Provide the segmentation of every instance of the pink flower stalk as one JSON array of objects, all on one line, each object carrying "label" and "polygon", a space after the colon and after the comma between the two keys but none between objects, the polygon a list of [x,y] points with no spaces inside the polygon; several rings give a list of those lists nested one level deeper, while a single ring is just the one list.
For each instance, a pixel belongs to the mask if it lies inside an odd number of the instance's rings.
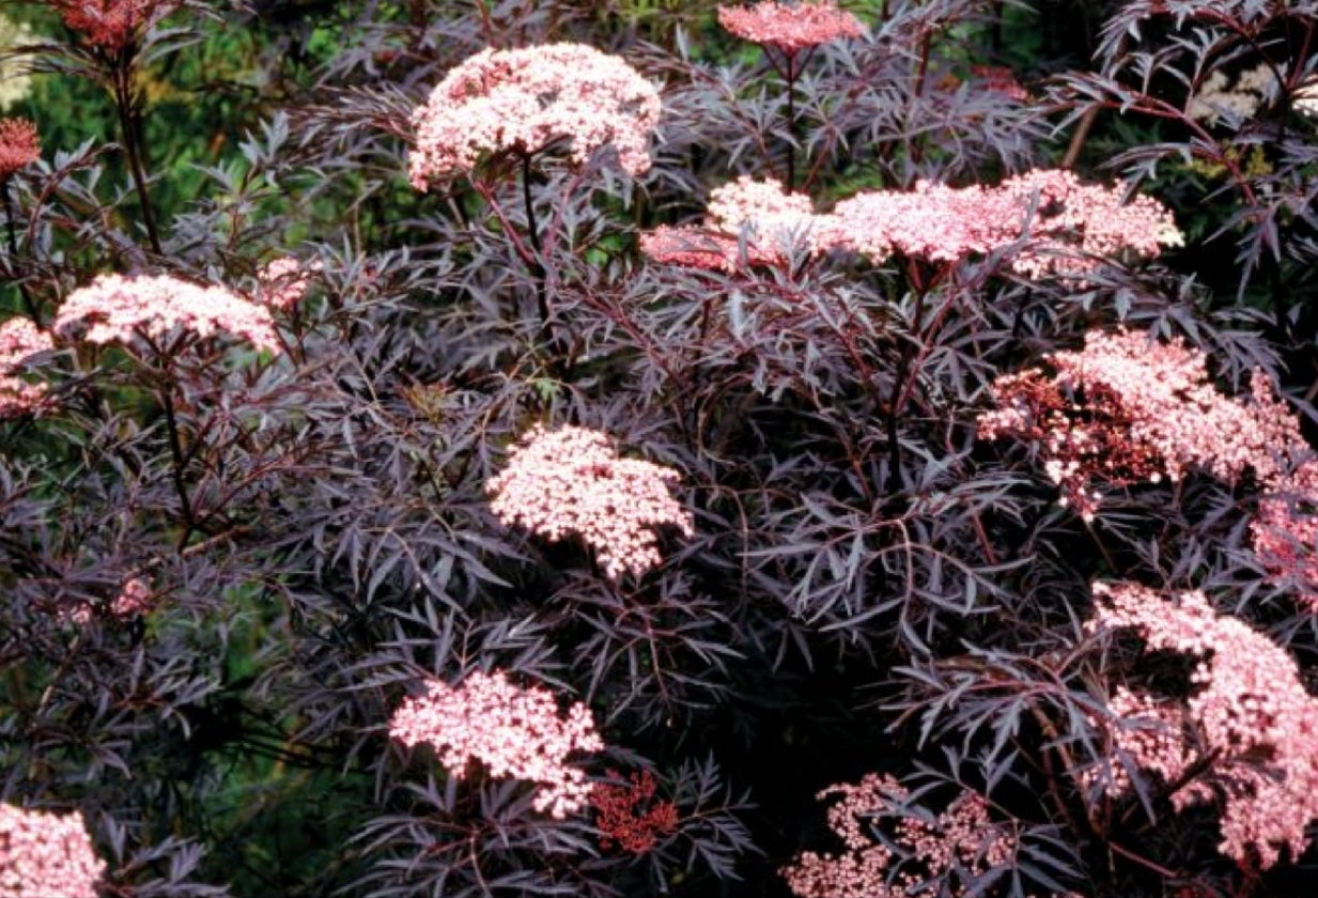
[{"label": "pink flower stalk", "polygon": [[812,252],[828,248],[817,244],[814,233],[827,218],[816,214],[809,198],[803,194],[785,192],[781,183],[774,179],[759,181],[744,176],[712,191],[704,225],[674,228],[663,226],[641,237],[641,250],[657,262],[731,273],[743,264],[777,266],[786,263],[794,243],[804,240]]},{"label": "pink flower stalk", "polygon": [[1164,475],[1176,480],[1192,467],[1201,467],[1227,482],[1236,483],[1249,468],[1263,484],[1276,482],[1282,469],[1278,455],[1303,444],[1295,419],[1275,397],[1265,376],[1254,375],[1252,396],[1234,399],[1218,393],[1209,376],[1205,356],[1180,341],[1160,344],[1139,333],[1090,331],[1082,351],[1053,353],[1046,357],[1053,376],[1036,369],[997,378],[991,388],[1000,408],[981,415],[977,427],[981,438],[1018,437],[1042,444],[1046,472],[1062,491],[1064,504],[1071,504],[1090,521],[1102,496],[1091,487],[1095,480],[1118,486],[1144,481],[1158,482]]},{"label": "pink flower stalk", "polygon": [[1082,182],[1066,170],[1036,170],[1008,179],[995,188],[976,185],[960,189],[920,181],[912,191],[865,191],[837,204],[832,218],[822,226],[819,241],[881,259],[895,252],[933,262],[949,262],[1021,244],[1011,263],[1016,272],[1036,278],[1052,275],[1081,275],[1096,268],[1102,258],[1114,258],[1127,253],[1149,258],[1159,256],[1162,247],[1178,245],[1183,241],[1168,210],[1155,200],[1141,195],[1125,203],[1120,190]]},{"label": "pink flower stalk", "polygon": [[[842,796],[828,811],[829,825],[845,844],[846,852],[836,855],[804,852],[795,864],[780,871],[791,889],[801,898],[904,898],[927,891],[956,898],[979,894],[973,881],[993,869],[1010,865],[1018,844],[1014,834],[991,819],[985,799],[967,789],[940,814],[921,817],[907,809],[911,794],[891,776],[870,773],[857,785],[834,785],[818,793],[818,799]],[[872,834],[883,818],[895,819],[890,832],[896,851]],[[927,890],[929,880],[941,880],[945,889]]]},{"label": "pink flower stalk", "polygon": [[35,123],[23,118],[0,118],[0,181],[7,178],[40,158],[40,140]]},{"label": "pink flower stalk", "polygon": [[50,5],[60,12],[67,27],[81,34],[89,44],[100,48],[110,54],[116,54],[137,41],[146,27],[165,15],[175,4],[175,0],[50,0]]},{"label": "pink flower stalk", "polygon": [[[1179,593],[1172,604],[1154,591],[1135,584],[1095,584],[1093,589],[1097,602],[1096,616],[1086,625],[1089,630],[1133,628],[1143,637],[1148,650],[1187,654],[1199,660],[1191,676],[1193,691],[1183,699],[1183,719],[1168,707],[1154,713],[1167,724],[1159,740],[1127,739],[1122,745],[1134,755],[1138,765],[1174,778],[1188,769],[1187,755],[1199,760],[1198,748],[1185,738],[1191,726],[1199,735],[1203,752],[1215,754],[1199,780],[1180,800],[1180,805],[1218,795],[1224,802],[1219,850],[1246,868],[1274,866],[1285,848],[1297,859],[1307,847],[1306,828],[1318,815],[1318,702],[1308,694],[1295,662],[1282,648],[1234,617],[1218,615],[1200,591]],[[1132,703],[1137,713],[1147,715],[1152,703]],[[1113,777],[1111,789],[1122,788],[1122,780]]]},{"label": "pink flower stalk", "polygon": [[677,472],[646,461],[618,457],[604,433],[567,425],[551,433],[538,425],[520,440],[503,472],[490,480],[486,487],[494,496],[490,508],[505,526],[520,526],[554,543],[571,534],[579,537],[595,550],[607,577],[616,580],[626,571],[638,576],[661,562],[655,529],[669,524],[690,538],[694,532],[692,516],[669,495],[668,483],[678,480]]},{"label": "pink flower stalk", "polygon": [[115,274],[100,276],[87,286],[73,291],[60,309],[53,328],[58,332],[86,328],[84,339],[95,343],[128,342],[140,334],[154,340],[162,337],[176,327],[194,331],[199,337],[207,338],[222,330],[244,338],[259,348],[279,353],[281,345],[268,310],[221,287],[199,285],[167,275],[127,277]]},{"label": "pink flower stalk", "polygon": [[519,688],[510,683],[502,671],[487,675],[477,670],[455,688],[435,679],[427,682],[425,695],[406,699],[390,719],[390,737],[409,747],[424,743],[434,747],[444,767],[457,779],[466,778],[469,761],[480,760],[492,778],[513,777],[538,784],[532,807],[559,820],[581,811],[588,804],[593,790],[581,769],[567,765],[567,756],[574,751],[600,752],[605,745],[596,731],[589,707],[574,702],[563,720],[553,693],[541,687]]},{"label": "pink flower stalk", "polygon": [[804,0],[800,3],[760,2],[751,7],[733,6],[718,6],[718,19],[721,26],[736,36],[753,43],[772,46],[789,55],[835,40],[864,36],[866,29],[862,22],[851,13],[839,9],[833,0]]},{"label": "pink flower stalk", "polygon": [[297,306],[305,296],[309,287],[312,273],[319,270],[319,264],[305,265],[294,257],[281,257],[266,263],[257,273],[260,292],[260,298],[264,305],[287,312]]},{"label": "pink flower stalk", "polygon": [[569,142],[571,159],[580,166],[604,146],[615,148],[621,168],[637,177],[650,169],[649,140],[663,108],[657,90],[623,60],[581,44],[561,43],[514,50],[486,49],[454,68],[412,115],[417,143],[408,160],[412,185],[424,191],[432,181],[471,171],[484,157],[512,150],[531,156],[562,140]]},{"label": "pink flower stalk", "polygon": [[27,360],[37,354],[53,349],[53,343],[49,335],[38,329],[34,323],[24,318],[13,318],[0,325],[0,419],[19,416],[39,407],[45,396],[46,390],[44,385],[27,383],[18,376]]},{"label": "pink flower stalk", "polygon": [[96,883],[104,873],[106,864],[96,856],[80,812],[63,815],[0,804],[0,898],[96,898]]}]

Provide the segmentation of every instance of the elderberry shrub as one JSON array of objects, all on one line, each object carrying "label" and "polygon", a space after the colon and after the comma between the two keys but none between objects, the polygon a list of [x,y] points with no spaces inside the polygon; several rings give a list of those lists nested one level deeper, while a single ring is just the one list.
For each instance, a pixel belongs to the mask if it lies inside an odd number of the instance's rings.
[{"label": "elderberry shrub", "polygon": [[16,7],[0,65],[16,75],[0,127],[0,802],[0,895],[178,896],[937,895],[1001,898],[1292,896],[1313,870],[1318,708],[1312,695],[1318,604],[1318,470],[1310,398],[1317,3],[820,0],[736,4],[534,1],[428,4],[49,0]]}]

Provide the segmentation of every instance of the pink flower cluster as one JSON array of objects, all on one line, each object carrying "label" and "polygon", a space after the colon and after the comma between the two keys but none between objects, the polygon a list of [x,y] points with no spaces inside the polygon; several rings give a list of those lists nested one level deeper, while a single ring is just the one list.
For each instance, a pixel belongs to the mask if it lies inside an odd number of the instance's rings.
[{"label": "pink flower cluster", "polygon": [[572,705],[565,720],[561,719],[554,693],[539,687],[521,689],[510,683],[502,671],[487,674],[473,671],[456,689],[438,680],[429,681],[424,695],[406,699],[390,719],[389,735],[408,747],[423,743],[431,745],[450,774],[459,779],[466,778],[468,763],[474,759],[484,764],[490,776],[522,779],[538,784],[532,807],[559,820],[584,809],[593,791],[582,770],[567,765],[567,756],[574,751],[601,751],[605,746],[596,731],[590,709],[580,702]]},{"label": "pink flower cluster", "polygon": [[789,56],[805,49],[840,39],[859,37],[867,33],[864,24],[852,14],[838,8],[834,0],[804,0],[798,3],[783,3],[767,0],[750,7],[734,6],[718,6],[718,19],[721,26],[736,36],[753,43],[774,46]]},{"label": "pink flower cluster", "polygon": [[[828,811],[828,823],[847,848],[841,855],[804,852],[795,864],[781,871],[792,891],[802,898],[900,898],[924,892],[930,880],[942,880],[943,888],[936,893],[956,898],[979,894],[972,881],[992,869],[1009,865],[1018,846],[1014,834],[991,819],[986,801],[977,794],[966,790],[939,815],[921,814],[908,810],[910,792],[891,776],[870,773],[858,784],[837,784],[818,793],[818,799],[842,796]],[[894,818],[888,843],[870,834],[884,818]]]},{"label": "pink flower cluster", "polygon": [[781,183],[774,179],[759,181],[744,175],[736,181],[712,191],[705,222],[701,226],[661,227],[641,237],[641,250],[657,261],[680,266],[727,272],[735,271],[743,262],[753,265],[781,265],[787,261],[793,242],[805,239],[812,250],[817,249],[812,236],[821,217],[815,214],[810,199],[803,194],[785,192]]},{"label": "pink flower cluster", "polygon": [[810,252],[819,254],[836,249],[857,252],[879,261],[895,253],[936,263],[951,263],[973,255],[1014,248],[1010,266],[1019,273],[1035,278],[1053,275],[1075,277],[1094,270],[1103,260],[1128,254],[1156,258],[1163,246],[1178,245],[1182,239],[1165,207],[1150,197],[1139,196],[1125,203],[1118,189],[1081,182],[1067,170],[1036,170],[1007,180],[997,187],[971,186],[962,189],[921,181],[910,191],[864,191],[838,203],[831,214],[816,214],[804,194],[786,194],[777,181],[755,182],[746,177],[713,193],[706,221],[700,227],[662,228],[642,237],[642,250],[659,261],[711,270],[734,271],[739,263],[743,236],[746,261],[757,265],[782,265],[791,241],[805,236]]},{"label": "pink flower cluster", "polygon": [[96,857],[81,814],[77,812],[64,816],[0,803],[0,898],[96,898],[96,884],[105,871],[105,862]]},{"label": "pink flower cluster", "polygon": [[1062,504],[1072,505],[1085,520],[1093,520],[1104,494],[1094,484],[1118,487],[1181,477],[1188,469],[1201,468],[1234,486],[1250,470],[1261,492],[1251,531],[1257,556],[1274,580],[1295,581],[1301,601],[1318,611],[1318,465],[1300,431],[1298,421],[1261,371],[1253,372],[1249,394],[1233,398],[1219,393],[1209,377],[1205,355],[1182,342],[1158,343],[1142,333],[1090,331],[1082,351],[1052,353],[1046,358],[1052,375],[1038,368],[1001,376],[990,386],[998,407],[978,417],[978,435],[984,439],[1019,438],[1041,446],[1046,474],[1060,487]]},{"label": "pink flower cluster", "polygon": [[44,385],[27,383],[18,376],[27,360],[36,354],[53,349],[53,344],[49,335],[41,331],[30,320],[23,318],[13,318],[0,325],[0,419],[19,416],[31,411],[40,405],[46,393]]},{"label": "pink flower cluster", "polygon": [[608,145],[616,150],[621,168],[635,176],[650,169],[649,140],[662,112],[658,91],[623,60],[581,44],[561,43],[511,50],[487,49],[460,64],[435,88],[426,104],[412,113],[417,143],[408,160],[412,185],[424,191],[432,181],[471,171],[485,156],[512,150],[533,155],[560,141],[568,141],[573,162],[583,165],[595,152]]},{"label": "pink flower cluster", "polygon": [[53,328],[61,332],[86,328],[83,338],[94,343],[129,342],[138,334],[157,340],[176,327],[188,329],[205,338],[223,330],[244,338],[259,348],[279,352],[280,342],[268,310],[221,287],[199,285],[167,275],[130,277],[112,274],[99,276],[89,285],[75,290],[60,308]]},{"label": "pink flower cluster", "polygon": [[[1179,806],[1217,796],[1224,802],[1219,850],[1243,866],[1268,868],[1277,862],[1284,847],[1297,859],[1307,847],[1306,826],[1318,818],[1318,704],[1307,692],[1294,660],[1280,647],[1236,618],[1218,615],[1201,592],[1178,593],[1175,604],[1139,584],[1094,584],[1098,613],[1086,626],[1091,630],[1133,628],[1142,635],[1148,649],[1187,654],[1199,660],[1191,675],[1193,691],[1178,707],[1118,696],[1113,712],[1128,712],[1164,725],[1163,730],[1121,735],[1116,742],[1134,756],[1137,763],[1174,782],[1200,756],[1187,734],[1197,732],[1203,751],[1217,755],[1185,793],[1173,797]],[[1127,783],[1113,776],[1109,788],[1118,791]]]},{"label": "pink flower cluster", "polygon": [[1023,437],[1042,444],[1046,471],[1080,513],[1091,520],[1102,494],[1090,491],[1095,480],[1117,485],[1181,477],[1188,468],[1200,467],[1233,484],[1250,468],[1262,482],[1273,483],[1282,475],[1278,453],[1301,443],[1297,422],[1275,398],[1267,378],[1256,373],[1251,397],[1233,399],[1218,392],[1208,374],[1205,355],[1180,341],[1162,343],[1124,329],[1113,332],[1092,331],[1086,335],[1084,350],[1053,353],[1046,357],[1052,376],[1039,369],[999,377],[991,387],[999,408],[979,416],[978,429],[981,438]]},{"label": "pink flower cluster", "polygon": [[618,457],[604,433],[569,425],[550,432],[538,425],[520,440],[503,472],[491,479],[486,487],[494,496],[490,507],[505,526],[521,526],[553,542],[575,534],[595,550],[607,577],[616,580],[626,571],[638,576],[661,562],[655,528],[670,524],[688,537],[694,534],[693,518],[670,496],[668,484],[678,479],[677,472],[646,461]]},{"label": "pink flower cluster", "polygon": [[1183,243],[1169,211],[1153,198],[1140,195],[1126,203],[1120,189],[1082,182],[1067,170],[1035,170],[1007,179],[995,188],[976,185],[960,189],[919,181],[912,192],[886,191],[863,192],[838,204],[826,229],[827,242],[880,260],[896,252],[934,262],[947,262],[1020,244],[1012,260],[1012,269],[1033,279],[1051,275],[1078,276],[1095,269],[1102,259],[1116,258],[1127,252],[1150,259],[1159,255],[1162,247]]},{"label": "pink flower cluster", "polygon": [[7,178],[40,158],[40,140],[35,124],[29,120],[21,118],[0,118],[0,180]]}]

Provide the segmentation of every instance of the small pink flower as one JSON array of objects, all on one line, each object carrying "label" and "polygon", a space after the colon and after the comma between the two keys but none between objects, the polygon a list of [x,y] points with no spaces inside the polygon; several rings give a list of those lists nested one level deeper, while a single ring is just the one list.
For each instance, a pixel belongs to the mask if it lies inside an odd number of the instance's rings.
[{"label": "small pink flower", "polygon": [[0,803],[0,898],[97,898],[96,884],[104,874],[106,864],[96,856],[80,812],[64,816]]},{"label": "small pink flower", "polygon": [[677,472],[645,461],[618,457],[605,434],[569,425],[551,432],[537,426],[519,442],[503,472],[490,480],[486,489],[495,495],[490,507],[505,526],[521,526],[552,542],[571,535],[580,537],[597,552],[606,575],[616,581],[625,571],[637,575],[661,563],[655,528],[671,525],[687,536],[694,534],[692,517],[669,495],[668,484],[678,478]]},{"label": "small pink flower", "polygon": [[0,119],[0,179],[7,178],[40,158],[40,140],[35,124],[27,119],[19,118]]},{"label": "small pink flower", "polygon": [[833,0],[804,0],[799,3],[761,2],[751,7],[723,6],[718,7],[718,22],[732,34],[753,43],[773,46],[790,55],[805,49],[836,40],[863,36],[867,29],[853,14],[839,9]]},{"label": "small pink flower", "polygon": [[486,49],[453,69],[412,116],[417,140],[409,160],[411,182],[422,191],[433,181],[470,171],[487,156],[509,151],[534,155],[561,141],[567,144],[572,160],[580,166],[604,146],[616,149],[620,166],[631,175],[641,175],[650,168],[649,139],[659,120],[662,105],[657,90],[623,60],[581,44],[560,43],[513,50]]},{"label": "small pink flower", "polygon": [[246,339],[259,348],[279,353],[281,346],[270,311],[221,287],[199,285],[167,275],[129,277],[115,274],[100,276],[87,286],[74,291],[60,308],[53,328],[58,332],[84,330],[83,339],[94,343],[131,342],[139,333],[153,339],[159,339],[175,328],[185,328],[204,338],[226,331]]},{"label": "small pink flower", "polygon": [[586,705],[574,702],[564,720],[553,693],[539,686],[521,689],[510,683],[502,671],[486,674],[479,671],[469,674],[459,687],[451,687],[439,680],[428,681],[424,695],[406,699],[390,719],[390,737],[409,747],[424,743],[434,748],[447,771],[458,780],[466,777],[470,760],[482,762],[491,777],[523,779],[538,784],[532,807],[557,819],[579,812],[588,804],[592,790],[583,770],[568,765],[567,756],[573,752],[601,752],[605,745],[595,730],[592,714]]}]

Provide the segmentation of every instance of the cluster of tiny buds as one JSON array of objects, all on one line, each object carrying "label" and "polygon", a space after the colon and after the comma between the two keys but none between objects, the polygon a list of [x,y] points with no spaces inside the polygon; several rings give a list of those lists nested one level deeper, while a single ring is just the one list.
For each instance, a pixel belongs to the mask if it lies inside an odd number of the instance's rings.
[{"label": "cluster of tiny buds", "polygon": [[41,147],[38,132],[34,123],[29,120],[21,118],[0,118],[0,182],[39,159]]},{"label": "cluster of tiny buds", "polygon": [[590,803],[596,814],[595,823],[601,834],[601,846],[607,849],[615,844],[623,850],[636,854],[648,852],[654,847],[659,836],[665,836],[675,831],[678,824],[678,812],[675,804],[670,801],[654,801],[657,785],[649,770],[631,774],[629,783],[620,782],[617,771],[609,771],[610,782],[596,783],[591,792]]},{"label": "cluster of tiny buds", "polygon": [[64,815],[0,804],[0,898],[97,898],[96,885],[105,872],[106,864],[96,856],[80,812]]},{"label": "cluster of tiny buds", "polygon": [[579,166],[604,147],[614,148],[621,168],[634,176],[647,172],[651,164],[648,147],[663,107],[657,90],[623,60],[582,44],[560,43],[510,50],[486,49],[454,68],[433,91],[426,103],[414,111],[415,146],[409,157],[410,178],[417,190],[425,190],[434,181],[469,172],[485,157],[515,151],[529,157],[563,141],[568,143],[573,161]]},{"label": "cluster of tiny buds", "polygon": [[[841,796],[828,810],[828,822],[847,850],[837,855],[804,852],[795,864],[781,871],[791,890],[801,898],[899,898],[924,893],[930,883],[938,883],[937,894],[960,898],[983,893],[975,881],[991,871],[1009,866],[1018,847],[1015,834],[991,818],[987,802],[979,794],[966,790],[938,815],[910,807],[911,793],[891,776],[869,773],[857,784],[837,784],[817,794],[820,800]],[[871,833],[884,819],[892,820],[886,841]]]},{"label": "cluster of tiny buds", "polygon": [[[1142,728],[1125,728],[1113,739],[1116,747],[1127,752],[1137,766],[1159,774],[1166,784],[1179,783],[1184,793],[1172,796],[1176,806],[1220,796],[1224,803],[1219,850],[1245,867],[1265,869],[1275,864],[1285,848],[1297,859],[1309,844],[1305,831],[1318,814],[1318,703],[1308,694],[1294,660],[1283,649],[1239,619],[1217,614],[1202,592],[1179,593],[1171,603],[1155,591],[1132,583],[1093,584],[1098,608],[1088,630],[1133,629],[1141,635],[1148,650],[1184,654],[1196,659],[1190,694],[1173,703],[1161,703],[1119,691],[1110,707],[1116,717],[1132,717]],[[1212,760],[1195,781],[1182,783],[1183,775],[1200,759]],[[1130,784],[1127,775],[1108,777],[1104,789],[1120,792]]]},{"label": "cluster of tiny buds", "polygon": [[568,765],[568,755],[574,752],[594,752],[604,750],[588,706],[574,702],[564,720],[553,692],[541,687],[518,688],[500,671],[488,674],[478,671],[469,674],[457,688],[438,680],[428,681],[424,694],[406,699],[390,719],[389,736],[406,746],[431,745],[449,774],[458,779],[466,778],[470,761],[480,761],[490,777],[522,779],[537,784],[532,807],[559,820],[579,812],[591,801],[592,789],[581,769]]},{"label": "cluster of tiny buds", "polygon": [[222,287],[198,285],[169,275],[129,276],[111,274],[98,277],[90,284],[72,292],[59,310],[54,325],[55,331],[81,333],[83,339],[94,343],[131,342],[140,335],[155,340],[166,336],[175,328],[187,329],[203,339],[223,330],[244,338],[259,348],[279,352],[281,344],[268,309],[247,300]]},{"label": "cluster of tiny buds", "polygon": [[677,472],[646,461],[618,457],[605,433],[568,425],[551,432],[538,425],[520,440],[503,471],[486,485],[493,497],[490,508],[505,526],[520,526],[552,542],[573,534],[594,549],[607,577],[617,581],[626,571],[638,576],[661,563],[656,528],[670,525],[689,537],[695,532],[692,517],[669,493],[669,484],[678,478]]},{"label": "cluster of tiny buds", "polygon": [[46,389],[43,384],[30,384],[19,376],[28,359],[54,348],[50,335],[40,330],[32,321],[25,318],[13,318],[0,325],[0,419],[19,416],[37,409],[45,399]]},{"label": "cluster of tiny buds", "polygon": [[52,0],[51,5],[59,10],[67,27],[83,36],[87,43],[112,55],[117,54],[138,40],[143,30],[175,6],[178,0]]},{"label": "cluster of tiny buds", "polygon": [[774,47],[788,55],[836,40],[861,37],[868,31],[863,23],[852,13],[839,9],[833,0],[804,0],[798,3],[784,3],[766,0],[750,7],[736,6],[718,6],[718,19],[721,26],[734,35],[750,42]]}]

